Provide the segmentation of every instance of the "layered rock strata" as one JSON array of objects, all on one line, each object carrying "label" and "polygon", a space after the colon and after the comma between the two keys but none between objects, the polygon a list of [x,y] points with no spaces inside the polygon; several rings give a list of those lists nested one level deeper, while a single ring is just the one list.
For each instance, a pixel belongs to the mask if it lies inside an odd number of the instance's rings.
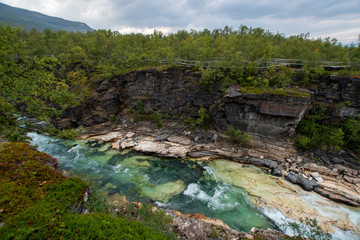
[{"label": "layered rock strata", "polygon": [[[337,202],[357,207],[360,206],[360,172],[355,169],[346,167],[340,164],[322,165],[318,162],[316,163],[308,158],[298,155],[296,149],[292,146],[291,142],[283,142],[272,139],[268,139],[254,135],[254,139],[250,145],[241,148],[222,139],[226,137],[217,132],[213,132],[199,133],[194,135],[186,130],[179,134],[180,129],[175,129],[171,132],[165,132],[158,129],[149,122],[144,122],[142,126],[140,125],[130,128],[129,126],[108,132],[99,133],[84,135],[83,138],[112,142],[112,147],[121,151],[128,149],[132,149],[137,151],[164,157],[183,158],[192,158],[205,161],[213,159],[226,158],[240,163],[251,164],[269,169],[269,173],[278,176],[283,177],[290,182],[300,185],[306,191],[314,191]],[[213,136],[206,144],[199,141],[204,134]],[[164,129],[169,129],[171,126],[164,126]],[[198,138],[198,142],[194,140]]]},{"label": "layered rock strata", "polygon": [[[216,88],[212,91],[205,91],[199,83],[201,77],[200,73],[189,69],[173,69],[161,71],[156,69],[146,69],[131,72],[98,82],[96,90],[91,97],[78,106],[67,109],[58,124],[59,128],[83,126],[92,128],[96,134],[85,136],[105,141],[112,141],[114,148],[121,150],[130,149],[166,157],[207,159],[224,158],[239,162],[257,165],[268,169],[273,175],[280,176],[308,191],[314,191],[335,201],[353,206],[360,206],[360,169],[358,156],[351,152],[341,152],[334,155],[324,152],[315,152],[309,157],[300,156],[290,139],[305,113],[314,114],[321,107],[334,123],[338,123],[349,117],[356,117],[360,112],[360,79],[346,77],[328,76],[320,77],[314,80],[309,92],[299,89],[298,90],[307,94],[297,94],[253,93],[232,85],[224,93]],[[160,112],[173,120],[167,121],[163,119],[164,127],[159,128],[150,122],[134,123],[128,110],[140,104],[143,112]],[[229,124],[253,136],[250,146],[240,148],[223,140],[227,136],[221,135]],[[196,119],[200,108],[206,108],[213,122],[212,130],[201,130],[191,131],[182,125],[187,117]],[[101,135],[98,131],[105,127],[111,129]],[[118,129],[114,129],[114,122],[118,123]]]},{"label": "layered rock strata", "polygon": [[91,97],[84,101],[81,105],[67,109],[63,115],[64,119],[58,122],[58,127],[62,128],[82,126],[86,127],[106,122],[112,118],[122,122],[128,109],[140,102],[144,111],[158,111],[171,117],[184,118],[188,117],[197,118],[199,108],[206,108],[212,120],[219,129],[225,130],[229,124],[243,131],[270,137],[288,137],[293,135],[297,125],[306,111],[310,98],[306,93],[302,97],[291,95],[278,95],[269,93],[257,94],[241,92],[239,88],[232,86],[225,93],[217,89],[213,91],[204,90],[200,83],[201,73],[190,70],[175,69],[163,71],[155,69],[147,69],[130,72],[110,79],[100,81],[96,90]]}]

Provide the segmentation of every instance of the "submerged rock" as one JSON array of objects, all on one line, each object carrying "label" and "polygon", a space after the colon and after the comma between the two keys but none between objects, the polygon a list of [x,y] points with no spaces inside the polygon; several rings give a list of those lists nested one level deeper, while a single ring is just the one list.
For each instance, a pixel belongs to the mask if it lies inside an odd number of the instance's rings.
[{"label": "submerged rock", "polygon": [[144,156],[145,157],[137,156],[131,156],[133,157],[128,157],[124,159],[121,163],[123,165],[129,167],[143,167],[148,168],[152,165],[146,160],[150,157]]},{"label": "submerged rock", "polygon": [[146,185],[143,189],[145,195],[155,201],[159,201],[164,203],[168,202],[170,198],[184,191],[186,187],[184,182],[182,180],[178,180],[174,182],[169,182],[162,184],[158,184],[152,187]]}]

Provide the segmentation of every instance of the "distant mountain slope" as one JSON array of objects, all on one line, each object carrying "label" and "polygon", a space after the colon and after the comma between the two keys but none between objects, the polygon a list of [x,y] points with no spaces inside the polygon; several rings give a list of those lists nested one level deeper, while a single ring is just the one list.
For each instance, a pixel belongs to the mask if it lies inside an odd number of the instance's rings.
[{"label": "distant mountain slope", "polygon": [[35,28],[39,31],[43,31],[44,29],[59,30],[71,31],[78,32],[83,32],[92,31],[94,30],[84,23],[71,21],[67,20],[61,18],[48,16],[37,12],[31,11],[24,9],[12,7],[6,4],[0,3],[0,22],[6,25],[9,24],[12,26],[21,26],[27,31],[32,30],[30,29]]}]

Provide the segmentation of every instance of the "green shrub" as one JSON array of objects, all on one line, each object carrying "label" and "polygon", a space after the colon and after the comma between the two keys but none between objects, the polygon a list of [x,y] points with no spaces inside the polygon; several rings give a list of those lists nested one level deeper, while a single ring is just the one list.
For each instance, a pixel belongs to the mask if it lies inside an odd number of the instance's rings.
[{"label": "green shrub", "polygon": [[76,129],[63,129],[57,132],[56,137],[57,138],[73,140],[83,132],[84,128],[80,127]]},{"label": "green shrub", "polygon": [[297,143],[298,147],[302,148],[303,149],[310,150],[315,146],[312,143],[312,139],[309,137],[304,135],[300,135],[300,133],[297,137]]},{"label": "green shrub", "polygon": [[231,142],[236,143],[240,145],[248,144],[251,142],[252,138],[247,133],[243,132],[242,133],[239,129],[235,129],[233,126],[229,125],[224,133],[224,134],[228,136],[228,140]]},{"label": "green shrub", "polygon": [[310,120],[304,119],[299,123],[297,130],[298,134],[297,139],[297,143],[298,147],[305,149],[310,150],[316,147],[320,148],[324,150],[333,150],[338,151],[343,148],[344,144],[344,134],[341,128],[342,127],[332,126],[317,123],[314,119]]},{"label": "green shrub", "polygon": [[133,240],[141,239],[167,239],[165,236],[159,233],[154,229],[144,226],[144,224],[140,222],[130,221],[124,218],[118,217],[114,217],[104,214],[93,213],[88,215],[70,214],[64,218],[59,227],[54,230],[54,236],[60,236],[64,239],[135,239]]},{"label": "green shrub", "polygon": [[145,110],[143,101],[142,100],[138,100],[138,101],[131,105],[133,106],[129,107],[129,112],[132,113],[136,122],[146,120],[151,121],[156,123],[156,124],[159,128],[163,126],[162,120],[164,117],[160,110],[154,111],[154,110],[150,108],[150,110]]},{"label": "green shrub", "polygon": [[210,115],[208,111],[205,107],[201,107],[198,111],[197,113],[198,119],[197,117],[196,123],[198,126],[205,127],[209,125],[211,121],[211,119]]},{"label": "green shrub", "polygon": [[212,91],[215,85],[216,81],[218,77],[217,78],[217,73],[215,69],[209,67],[207,68],[203,68],[201,69],[201,73],[200,86],[201,86],[210,91]]},{"label": "green shrub", "polygon": [[297,128],[297,146],[303,149],[311,150],[317,147],[326,150],[333,150],[338,151],[342,149],[349,149],[360,153],[360,121],[355,119],[349,119],[343,124],[338,125],[334,125],[326,124],[323,120],[327,117],[321,113],[321,115],[307,116],[313,119],[302,119]]},{"label": "green shrub", "polygon": [[188,116],[185,121],[185,125],[186,125],[193,128],[196,126],[195,123],[195,119],[194,119],[189,116]]},{"label": "green shrub", "polygon": [[348,119],[348,120],[343,127],[345,136],[345,145],[349,148],[355,151],[357,151],[358,154],[360,154],[360,121],[355,119]]}]

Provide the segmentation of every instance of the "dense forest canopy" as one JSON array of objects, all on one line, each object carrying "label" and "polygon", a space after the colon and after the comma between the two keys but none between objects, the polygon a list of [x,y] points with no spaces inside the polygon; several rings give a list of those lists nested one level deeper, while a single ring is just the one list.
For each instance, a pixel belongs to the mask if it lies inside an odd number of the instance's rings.
[{"label": "dense forest canopy", "polygon": [[98,70],[112,69],[114,71],[121,71],[128,68],[149,64],[149,61],[157,62],[163,59],[170,61],[182,59],[200,61],[219,60],[252,61],[267,60],[271,58],[290,59],[298,59],[310,61],[328,61],[353,62],[359,59],[359,49],[355,46],[343,46],[334,39],[327,38],[312,40],[308,34],[304,34],[288,37],[278,33],[275,34],[260,28],[249,28],[241,25],[237,31],[227,27],[221,29],[197,31],[193,30],[189,32],[184,30],[165,35],[155,30],[153,34],[148,35],[138,34],[122,34],[108,30],[101,30],[85,33],[68,33],[64,31],[56,31],[46,30],[42,33],[33,30],[29,32],[21,32],[19,37],[28,42],[28,47],[32,56],[43,56],[54,55],[62,61],[69,61],[69,55],[74,54],[78,57],[86,57],[80,60],[89,62]]},{"label": "dense forest canopy", "polygon": [[[1,72],[0,95],[1,132],[8,131],[15,122],[15,116],[26,114],[43,119],[56,116],[66,107],[76,103],[75,98],[80,100],[88,95],[93,82],[108,77],[141,67],[168,64],[175,64],[182,60],[191,60],[203,73],[203,77],[200,83],[210,89],[219,84],[225,87],[230,83],[254,86],[287,87],[290,83],[291,70],[287,67],[281,65],[279,70],[274,69],[279,66],[270,65],[272,59],[289,59],[301,62],[305,70],[304,85],[310,81],[312,73],[321,72],[321,61],[332,61],[332,65],[348,66],[350,69],[359,70],[360,58],[360,48],[354,45],[350,46],[343,46],[334,39],[310,39],[309,34],[302,34],[295,36],[287,37],[279,33],[272,33],[261,28],[251,28],[241,25],[237,30],[227,27],[220,29],[197,31],[193,30],[189,31],[182,30],[166,35],[158,31],[148,35],[138,34],[122,34],[116,31],[102,30],[87,33],[45,30],[41,33],[34,29],[28,32],[18,28],[1,25],[0,50]],[[265,65],[266,70],[259,78],[257,67]]]}]

